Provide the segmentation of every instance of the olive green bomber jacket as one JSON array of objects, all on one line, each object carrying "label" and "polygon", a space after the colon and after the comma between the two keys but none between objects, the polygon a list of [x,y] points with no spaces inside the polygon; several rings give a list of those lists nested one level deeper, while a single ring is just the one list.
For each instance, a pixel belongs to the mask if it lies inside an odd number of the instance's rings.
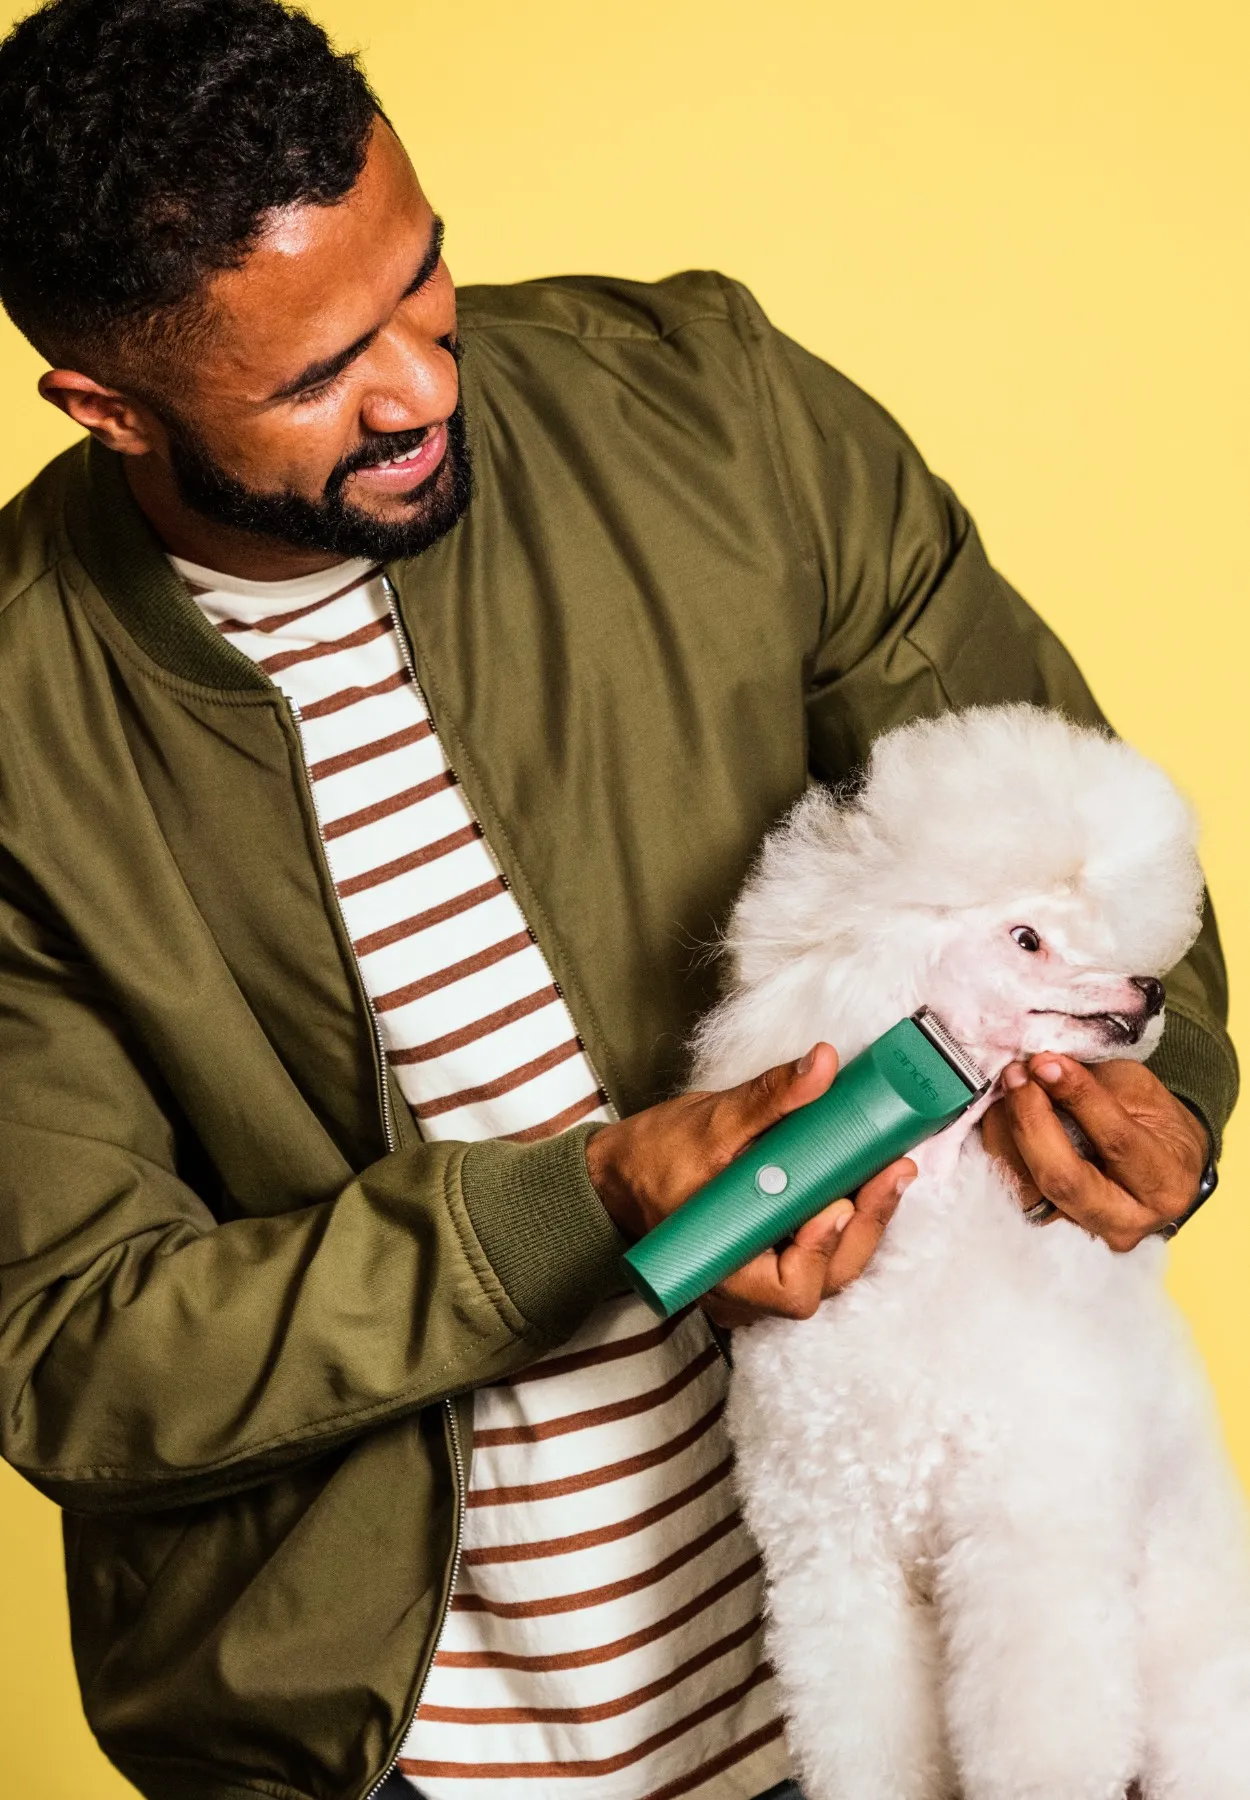
[{"label": "olive green bomber jacket", "polygon": [[[320,844],[296,723],[275,685],[203,621],[131,502],[115,457],[84,446],[57,460],[0,518],[0,1449],[64,1510],[75,1653],[87,1714],[108,1755],[151,1800],[362,1800],[397,1752],[429,1662],[452,1577],[465,1395],[556,1344],[614,1283],[619,1243],[585,1176],[584,1129],[536,1146],[423,1144],[389,1081]],[[416,667],[444,746],[563,991],[605,1090],[628,1113],[672,1090],[691,1023],[713,994],[703,949],[724,917],[763,832],[815,777],[841,781],[882,728],[951,706],[1025,698],[1099,717],[1066,652],[987,563],[970,521],[887,417],[849,383],[773,330],[743,289],[698,273],[653,286],[581,279],[462,291],[463,373],[478,488],[466,520],[423,558],[391,569]],[[1237,1090],[1218,940],[1210,912],[1202,940],[1172,979],[1159,1074],[1221,1129]]]}]

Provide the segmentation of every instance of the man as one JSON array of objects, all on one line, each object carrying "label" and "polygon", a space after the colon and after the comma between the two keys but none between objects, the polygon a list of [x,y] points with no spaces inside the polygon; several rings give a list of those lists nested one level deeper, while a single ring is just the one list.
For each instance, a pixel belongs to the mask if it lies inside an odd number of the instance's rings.
[{"label": "man", "polygon": [[[763,834],[810,778],[843,780],[883,727],[949,706],[1025,698],[1098,717],[1065,652],[987,564],[969,519],[872,402],[772,329],[740,287],[709,274],[648,286],[586,278],[454,294],[436,217],[356,65],[275,0],[55,0],[0,46],[0,299],[50,364],[40,390],[90,434],[8,507],[0,524],[0,1055],[0,1370],[4,1455],[64,1509],[76,1659],[89,1718],[109,1756],[151,1800],[358,1800],[375,1791],[478,1798],[515,1779],[534,1795],[755,1797],[790,1778],[760,1631],[758,1562],[732,1507],[720,1353],[700,1312],[661,1328],[620,1291],[619,1248],[675,1208],[773,1119],[825,1091],[837,1066],[828,1044],[730,1094],[675,1098],[685,1034],[714,989],[703,955]],[[1215,924],[1169,983],[1169,1030],[1151,1069],[1047,1059],[1016,1071],[993,1140],[1020,1168],[1023,1191],[1124,1250],[1191,1211],[1237,1088]],[[905,1161],[725,1285],[705,1309],[720,1326],[810,1311],[863,1269],[910,1174]],[[1099,1159],[1073,1154],[1052,1101],[1083,1124]]]}]

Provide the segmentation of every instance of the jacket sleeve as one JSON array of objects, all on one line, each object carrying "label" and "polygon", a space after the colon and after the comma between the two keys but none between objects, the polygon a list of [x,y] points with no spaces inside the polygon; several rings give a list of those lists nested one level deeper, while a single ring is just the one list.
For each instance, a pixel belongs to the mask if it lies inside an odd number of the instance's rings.
[{"label": "jacket sleeve", "polygon": [[335,1198],[294,1213],[221,1220],[192,1187],[173,1107],[90,970],[19,895],[20,883],[0,865],[0,1448],[13,1465],[62,1507],[81,1512],[161,1508],[231,1492],[448,1394],[507,1374],[568,1333],[613,1280],[621,1245],[585,1174],[585,1129],[540,1144],[423,1145],[396,1151],[345,1184]]},{"label": "jacket sleeve", "polygon": [[[973,705],[1023,701],[1059,708],[1079,722],[1105,722],[1072,657],[1031,608],[990,565],[972,520],[887,413],[836,371],[771,328],[749,296],[736,289],[744,329],[758,350],[781,484],[824,596],[824,626],[806,683],[811,763],[817,777],[837,783],[863,762],[875,735],[909,719]],[[1169,977],[1166,1034],[1150,1065],[1174,1093],[1199,1107],[1218,1146],[1238,1091],[1237,1060],[1226,1030],[1228,993],[1215,916],[1208,897],[1200,939]]]}]

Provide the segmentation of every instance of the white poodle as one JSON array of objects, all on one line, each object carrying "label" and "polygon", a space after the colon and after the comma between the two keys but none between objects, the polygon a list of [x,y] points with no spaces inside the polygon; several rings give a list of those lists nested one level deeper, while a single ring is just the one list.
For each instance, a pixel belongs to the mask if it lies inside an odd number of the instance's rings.
[{"label": "white poodle", "polygon": [[[804,1323],[768,1321],[736,1335],[730,1413],[746,1515],[766,1557],[771,1648],[807,1800],[1120,1800],[1135,1781],[1146,1800],[1246,1800],[1250,1793],[1250,1559],[1243,1510],[1197,1361],[1163,1287],[1164,1246],[1153,1239],[1121,1256],[1067,1222],[1027,1223],[1011,1179],[987,1157],[970,1116],[915,1154],[919,1170],[867,1275]],[[842,796],[812,790],[766,843],[729,927],[731,988],[696,1040],[696,1085],[723,1088],[828,1039],[846,1060],[918,1005],[929,1004],[990,1075],[1019,1055],[1050,1048],[1086,1060],[1148,1056],[1161,1037],[1161,977],[1195,938],[1201,893],[1191,813],[1166,777],[1126,745],[1035,708],[974,709],[896,731],[877,742],[861,789]]]}]

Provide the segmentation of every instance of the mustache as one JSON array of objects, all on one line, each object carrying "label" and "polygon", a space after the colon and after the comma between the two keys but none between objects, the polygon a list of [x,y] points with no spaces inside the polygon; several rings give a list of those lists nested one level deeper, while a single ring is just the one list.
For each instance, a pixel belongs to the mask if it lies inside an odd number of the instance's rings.
[{"label": "mustache", "polygon": [[[354,473],[392,461],[419,449],[431,432],[450,422],[444,419],[406,432],[371,434],[364,443],[341,459],[326,482],[325,493],[330,498],[338,496],[346,482]],[[458,336],[449,335],[438,340],[440,347],[447,351],[459,366],[463,356],[463,349]],[[435,481],[442,470],[437,470],[427,479]],[[460,414],[463,402],[459,400],[454,417]]]}]

